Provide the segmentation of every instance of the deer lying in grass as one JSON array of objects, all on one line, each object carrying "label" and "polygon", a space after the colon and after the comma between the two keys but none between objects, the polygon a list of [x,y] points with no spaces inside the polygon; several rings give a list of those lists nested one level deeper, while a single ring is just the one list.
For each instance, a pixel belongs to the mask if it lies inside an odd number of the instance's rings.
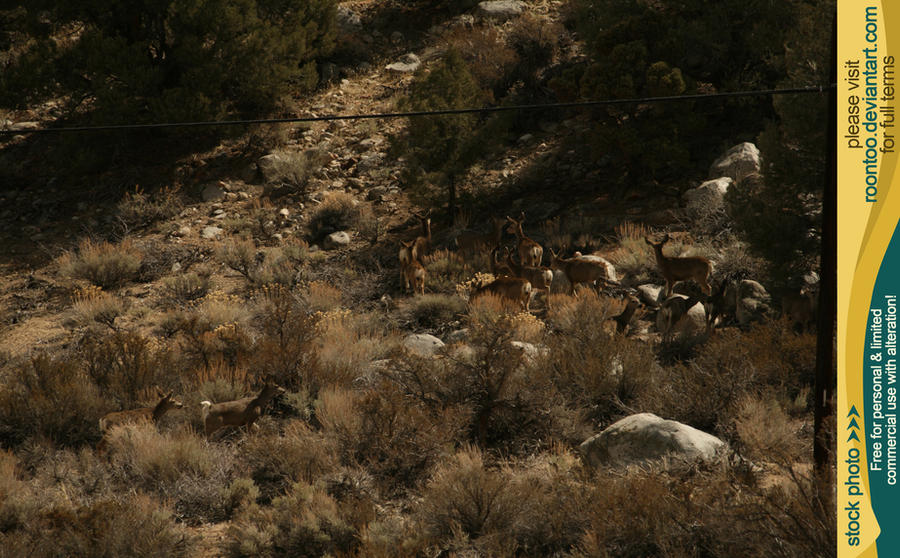
[{"label": "deer lying in grass", "polygon": [[499,248],[503,232],[503,227],[506,221],[502,218],[491,216],[492,228],[490,232],[484,233],[467,230],[461,231],[457,236],[455,240],[458,249],[462,252],[473,254],[487,251],[493,248]]},{"label": "deer lying in grass", "polygon": [[[546,293],[546,303],[548,310],[550,307],[550,291],[553,278],[553,271],[548,267],[543,266],[537,267],[519,264],[513,261],[511,254],[507,251],[506,258],[507,264],[513,276],[528,280],[531,284],[533,291],[537,291],[542,291]],[[536,296],[536,292],[533,292],[532,296]]]},{"label": "deer lying in grass", "polygon": [[111,429],[117,426],[147,422],[157,423],[170,410],[183,408],[182,402],[172,398],[173,392],[164,395],[157,387],[157,393],[162,399],[154,406],[108,413],[99,419],[99,426],[102,437],[98,447],[98,451],[104,452],[108,444],[108,435]]},{"label": "deer lying in grass", "polygon": [[552,250],[550,250],[551,258],[550,268],[554,270],[558,270],[564,273],[570,284],[569,294],[574,295],[576,285],[582,283],[593,284],[599,295],[602,284],[617,284],[608,277],[608,271],[606,266],[603,262],[599,261],[583,259],[579,257],[563,258]]},{"label": "deer lying in grass", "polygon": [[660,243],[654,243],[645,236],[645,242],[653,248],[658,266],[666,281],[666,298],[670,297],[675,283],[685,280],[692,279],[697,282],[707,295],[711,295],[711,287],[709,283],[709,279],[711,272],[711,264],[708,259],[696,256],[688,257],[668,257],[663,254],[662,249],[663,245],[671,239],[667,233]]},{"label": "deer lying in grass", "polygon": [[208,438],[219,429],[230,426],[235,427],[245,426],[249,429],[254,426],[254,422],[261,416],[266,405],[279,394],[284,393],[285,390],[270,380],[267,380],[264,386],[258,395],[254,397],[248,397],[237,400],[213,404],[209,401],[202,401],[201,417],[204,423],[205,433]]},{"label": "deer lying in grass", "polygon": [[523,229],[525,215],[522,211],[518,219],[514,219],[508,216],[505,218],[509,224],[507,231],[516,235],[518,251],[520,261],[525,265],[536,267],[541,265],[543,250],[540,244],[525,236]]},{"label": "deer lying in grass", "polygon": [[470,301],[485,294],[491,294],[521,304],[524,311],[528,312],[531,299],[533,295],[532,285],[528,280],[520,278],[510,277],[500,277],[491,282],[481,286],[475,289],[470,296]]},{"label": "deer lying in grass", "polygon": [[[401,257],[401,272],[405,290],[424,295],[426,271],[424,267],[419,260],[417,250],[415,245],[416,241],[411,241],[405,242],[401,241],[401,247],[400,251]],[[404,251],[406,256],[404,264]]]}]

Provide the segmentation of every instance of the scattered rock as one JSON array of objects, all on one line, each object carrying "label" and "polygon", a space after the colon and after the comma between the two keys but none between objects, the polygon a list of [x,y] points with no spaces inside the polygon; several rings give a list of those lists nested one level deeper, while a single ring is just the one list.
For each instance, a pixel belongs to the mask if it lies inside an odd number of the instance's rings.
[{"label": "scattered rock", "polygon": [[412,73],[418,70],[421,64],[421,62],[418,56],[412,53],[407,53],[401,57],[398,61],[390,64],[385,67],[389,70],[401,73]]},{"label": "scattered rock", "polygon": [[434,356],[445,344],[438,338],[429,334],[409,334],[402,342],[403,347],[409,351],[419,356],[426,357]]},{"label": "scattered rock", "polygon": [[579,448],[586,462],[592,467],[605,466],[619,467],[672,457],[693,461],[713,459],[726,445],[723,441],[709,434],[679,422],[663,419],[650,413],[640,413],[622,419],[582,443]]},{"label": "scattered rock", "polygon": [[323,248],[326,250],[332,250],[347,246],[351,243],[351,235],[346,231],[337,231],[327,236],[323,242]]}]

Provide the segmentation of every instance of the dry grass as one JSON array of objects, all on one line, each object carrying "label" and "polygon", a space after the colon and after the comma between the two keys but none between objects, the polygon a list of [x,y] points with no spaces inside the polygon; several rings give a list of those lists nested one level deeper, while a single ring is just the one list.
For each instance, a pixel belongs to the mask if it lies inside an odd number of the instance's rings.
[{"label": "dry grass", "polygon": [[126,308],[126,303],[124,299],[104,291],[98,286],[90,286],[84,288],[76,289],[73,295],[73,309],[78,320],[81,325],[89,325],[93,323],[99,323],[115,330],[115,319],[123,314]]},{"label": "dry grass", "polygon": [[58,258],[59,271],[62,276],[70,278],[86,280],[97,286],[104,288],[116,288],[136,278],[141,267],[143,256],[140,250],[128,239],[118,244],[113,244],[104,241],[96,242],[89,239],[81,240],[76,252],[67,252]]}]

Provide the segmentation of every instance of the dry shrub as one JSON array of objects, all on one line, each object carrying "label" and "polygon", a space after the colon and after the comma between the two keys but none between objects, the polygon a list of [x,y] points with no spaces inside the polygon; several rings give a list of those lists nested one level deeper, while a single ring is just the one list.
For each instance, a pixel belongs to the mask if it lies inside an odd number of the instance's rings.
[{"label": "dry shrub", "polygon": [[96,285],[77,289],[73,294],[73,309],[81,325],[89,325],[94,322],[105,325],[111,329],[115,329],[115,319],[121,315],[126,310],[126,304],[124,299],[106,292]]},{"label": "dry shrub", "polygon": [[347,310],[335,310],[330,312],[316,313],[317,322],[316,326],[317,336],[315,341],[316,355],[315,363],[309,370],[306,378],[313,393],[325,386],[334,385],[348,386],[357,378],[363,375],[365,370],[372,361],[384,358],[393,346],[377,333],[366,331],[367,322]]},{"label": "dry shrub", "polygon": [[113,465],[124,478],[149,490],[158,490],[165,493],[165,487],[170,487],[184,475],[210,476],[218,469],[227,466],[222,460],[222,455],[214,450],[214,446],[207,445],[202,438],[187,429],[179,429],[171,433],[160,433],[155,425],[144,423],[119,426],[111,429],[108,435],[109,443],[109,452]]},{"label": "dry shrub", "polygon": [[600,298],[591,292],[585,292],[577,299],[567,297],[554,306],[548,316],[548,321],[554,333],[547,340],[550,350],[544,367],[553,383],[573,408],[586,410],[588,419],[604,422],[621,413],[622,408],[631,404],[652,382],[652,375],[657,366],[649,349],[641,342],[608,332],[604,324],[612,312],[613,305],[610,299]]},{"label": "dry shrub", "polygon": [[445,329],[451,324],[458,322],[459,318],[466,310],[466,302],[456,295],[436,294],[426,294],[423,296],[411,298],[401,303],[399,310],[400,321],[408,329],[436,331]]},{"label": "dry shrub", "polygon": [[212,286],[212,281],[209,272],[189,272],[180,275],[167,277],[163,279],[163,286],[176,303],[188,302],[202,298],[208,294]]},{"label": "dry shrub", "polygon": [[444,451],[445,447],[460,438],[466,417],[460,409],[429,409],[413,403],[398,389],[386,382],[377,388],[360,393],[334,388],[322,391],[316,409],[316,416],[327,434],[337,440],[344,463],[364,465],[386,491],[392,493],[401,488],[413,486]]},{"label": "dry shrub", "polygon": [[174,355],[166,349],[157,345],[150,339],[136,332],[130,331],[117,331],[104,335],[89,335],[82,339],[76,351],[77,360],[94,384],[111,399],[109,406],[111,410],[130,407],[137,403],[146,389],[155,386],[174,386],[179,380],[177,367],[173,361]]},{"label": "dry shrub", "polygon": [[452,252],[443,249],[433,251],[431,255],[425,258],[423,264],[426,268],[428,289],[433,292],[447,294],[459,293],[458,285],[465,282],[471,278],[473,268],[488,269],[487,258],[481,255],[483,267],[474,262],[470,265],[462,258],[458,252]]},{"label": "dry shrub", "polygon": [[281,285],[271,285],[260,288],[254,295],[257,309],[257,324],[263,335],[256,341],[250,363],[260,375],[273,377],[277,383],[288,389],[298,389],[302,382],[301,373],[309,368],[314,362],[315,358],[313,342],[317,334],[316,325],[317,321],[316,317],[308,313],[301,301],[288,289]]},{"label": "dry shrub", "polygon": [[770,398],[753,396],[748,394],[739,401],[735,410],[734,429],[743,451],[753,460],[792,463],[801,461],[801,451],[807,449],[798,435],[797,428],[776,400]]},{"label": "dry shrub", "polygon": [[296,482],[314,483],[337,468],[337,450],[333,441],[326,438],[322,433],[314,432],[305,424],[298,420],[293,420],[284,425],[282,434],[266,433],[249,437],[240,449],[238,459],[247,470],[265,501],[269,501]]},{"label": "dry shrub", "polygon": [[281,556],[314,557],[330,555],[348,556],[357,544],[358,531],[346,521],[338,502],[326,492],[322,486],[303,483],[297,483],[283,496],[274,500],[271,510],[262,510],[231,526],[228,531],[224,554],[230,558],[266,556]]},{"label": "dry shrub", "polygon": [[308,312],[328,312],[336,309],[340,307],[342,302],[342,294],[340,289],[324,281],[312,281],[300,290],[299,296],[302,301],[305,308]]},{"label": "dry shrub", "polygon": [[271,167],[267,173],[268,182],[291,186],[291,191],[302,190],[306,185],[310,177],[331,159],[327,151],[317,148],[306,150],[302,152],[283,150],[278,150],[273,153],[278,156],[271,161]]},{"label": "dry shrub", "polygon": [[616,268],[629,278],[630,284],[639,284],[649,280],[656,267],[655,255],[644,239],[652,233],[642,224],[637,224],[629,222],[625,222],[616,227],[618,246],[609,256],[610,261],[615,264]]},{"label": "dry shrub", "polygon": [[176,186],[166,186],[149,195],[138,185],[133,192],[126,193],[117,205],[116,209],[118,218],[124,226],[130,229],[148,226],[154,222],[171,218],[178,214],[183,206],[180,187]]},{"label": "dry shrub", "polygon": [[258,265],[256,245],[252,239],[248,238],[230,238],[219,245],[216,250],[216,259],[231,269],[238,272],[246,278],[250,279],[252,273]]},{"label": "dry shrub", "polygon": [[76,504],[61,498],[49,504],[20,529],[5,533],[0,556],[28,556],[38,558],[64,556],[77,556],[86,558],[115,556],[123,558],[149,556],[192,556],[193,541],[182,526],[178,526],[171,510],[146,495],[136,494],[114,499],[103,499],[84,504]]},{"label": "dry shrub", "polygon": [[131,280],[135,279],[141,267],[143,256],[130,240],[125,240],[118,244],[113,244],[106,242],[95,242],[89,239],[84,239],[79,245],[77,253],[69,252],[64,253],[58,260],[60,273],[66,277],[86,280],[102,288],[113,288],[118,287]]},{"label": "dry shrub", "polygon": [[16,446],[29,439],[46,438],[58,444],[72,446],[96,442],[99,435],[96,420],[108,410],[108,402],[101,397],[95,385],[75,361],[65,358],[52,358],[46,355],[37,355],[25,363],[14,363],[5,382],[0,388],[0,436],[8,446]]},{"label": "dry shrub", "polygon": [[331,233],[343,230],[360,230],[368,227],[367,222],[375,218],[370,204],[356,200],[352,195],[344,192],[329,192],[319,205],[315,207],[311,213],[307,225],[313,242],[320,242]]},{"label": "dry shrub", "polygon": [[509,86],[508,77],[518,60],[515,50],[506,45],[505,41],[499,30],[494,27],[486,27],[470,28],[458,27],[445,35],[448,45],[460,53],[465,61],[469,70],[482,89],[489,90],[494,90],[496,94],[502,95]]}]

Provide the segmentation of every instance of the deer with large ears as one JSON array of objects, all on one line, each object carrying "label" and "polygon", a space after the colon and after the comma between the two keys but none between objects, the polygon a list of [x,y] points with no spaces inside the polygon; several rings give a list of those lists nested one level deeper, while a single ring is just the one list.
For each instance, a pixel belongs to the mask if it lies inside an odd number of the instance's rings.
[{"label": "deer with large ears", "polygon": [[248,397],[237,400],[214,404],[209,401],[202,401],[201,417],[204,423],[205,433],[208,438],[219,429],[230,426],[235,427],[247,426],[249,428],[253,426],[255,421],[260,418],[266,405],[277,396],[286,391],[276,384],[271,378],[267,378],[263,387],[259,394],[254,397]]},{"label": "deer with large ears", "polygon": [[183,404],[173,397],[172,391],[164,395],[161,390],[157,388],[157,395],[161,398],[155,406],[120,411],[108,413],[99,419],[99,426],[102,438],[97,448],[101,452],[105,451],[108,444],[108,434],[113,427],[144,422],[151,422],[155,424],[170,410],[183,408]]},{"label": "deer with large ears", "polygon": [[536,267],[541,265],[543,250],[540,244],[529,238],[523,233],[523,226],[525,215],[524,211],[520,213],[518,220],[508,216],[505,218],[509,224],[508,232],[515,234],[517,240],[519,257],[521,262],[525,265]]},{"label": "deer with large ears", "polygon": [[[411,241],[405,242],[401,241],[401,271],[405,290],[424,295],[425,280],[426,274],[425,268],[419,260],[417,250],[415,246],[415,241]],[[409,257],[404,265],[402,256],[405,250]]]},{"label": "deer with large ears", "polygon": [[685,280],[692,279],[698,284],[706,295],[711,295],[711,287],[709,283],[709,279],[711,272],[711,264],[708,259],[696,256],[686,257],[668,257],[664,255],[662,249],[664,244],[670,240],[667,233],[661,242],[657,243],[652,242],[649,238],[645,237],[645,242],[653,248],[658,266],[666,281],[666,298],[670,297],[675,283]]}]

